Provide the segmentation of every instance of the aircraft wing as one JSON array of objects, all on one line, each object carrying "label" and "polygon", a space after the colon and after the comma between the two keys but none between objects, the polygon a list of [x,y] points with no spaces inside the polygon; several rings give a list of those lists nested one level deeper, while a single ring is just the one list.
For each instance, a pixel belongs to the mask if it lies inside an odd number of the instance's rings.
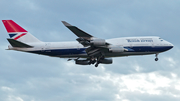
[{"label": "aircraft wing", "polygon": [[106,42],[105,39],[103,39],[97,38],[83,31],[75,26],[72,25],[64,21],[61,22],[77,36],[80,38],[75,39],[85,47],[87,47],[86,52],[89,57],[90,60],[94,60],[92,59],[97,58],[97,61],[99,61],[104,58],[105,58],[105,55],[104,54],[108,52],[119,52],[123,51],[121,52],[128,50],[126,49],[125,48],[120,46],[121,47],[117,46],[119,47],[114,46],[111,44]]},{"label": "aircraft wing", "polygon": [[79,37],[85,38],[89,38],[93,37],[93,36],[83,31],[75,26],[73,26],[68,23],[64,21],[61,22],[76,35]]},{"label": "aircraft wing", "polygon": [[80,38],[75,39],[84,46],[86,47],[89,46],[93,45],[93,43],[98,43],[108,45],[110,44],[104,41],[106,40],[102,39],[96,38],[93,36],[85,32],[77,27],[70,24],[64,21],[62,21],[63,24],[77,36]]}]

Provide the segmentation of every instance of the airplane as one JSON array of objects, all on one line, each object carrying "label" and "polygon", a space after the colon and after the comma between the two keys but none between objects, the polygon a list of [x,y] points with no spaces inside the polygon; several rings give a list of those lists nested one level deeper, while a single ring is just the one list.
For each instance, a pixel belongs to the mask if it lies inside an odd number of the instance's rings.
[{"label": "airplane", "polygon": [[7,50],[13,50],[44,55],[54,57],[66,58],[69,60],[67,61],[74,60],[75,64],[82,65],[90,65],[95,64],[95,67],[98,67],[99,64],[112,64],[113,62],[112,58],[115,57],[129,56],[138,55],[146,55],[155,54],[155,61],[158,61],[158,54],[164,52],[173,48],[173,44],[160,38],[161,37],[153,36],[131,37],[122,37],[118,38],[108,39],[107,40],[95,37],[85,32],[77,27],[70,24],[64,21],[61,22],[78,37],[76,41],[60,42],[45,42],[41,41],[35,37],[26,30],[20,26],[12,20],[2,20],[3,23],[10,37],[11,38],[7,38],[7,39],[10,44]]}]

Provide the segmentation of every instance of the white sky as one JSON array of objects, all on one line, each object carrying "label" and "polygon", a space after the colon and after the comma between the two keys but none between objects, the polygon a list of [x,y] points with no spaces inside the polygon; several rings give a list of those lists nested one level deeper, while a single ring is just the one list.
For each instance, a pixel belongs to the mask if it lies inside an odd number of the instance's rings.
[{"label": "white sky", "polygon": [[69,62],[65,59],[56,58],[39,55],[6,50],[9,42],[5,39],[9,37],[2,23],[0,26],[0,31],[1,35],[0,40],[1,45],[0,50],[1,54],[0,63],[0,101],[73,101],[71,100],[80,101],[158,101],[180,101],[180,60],[179,56],[180,52],[179,42],[180,32],[180,12],[180,0],[175,0],[171,1],[167,0],[88,0],[78,0],[74,1],[70,0],[0,0],[0,20],[11,19],[13,20],[22,26],[32,34],[42,41],[74,41],[77,37],[62,24],[61,21],[66,21],[73,25],[77,26],[81,29],[97,37],[106,39],[109,38],[139,36],[159,36],[175,45],[172,50],[159,54],[159,62],[154,61],[155,55],[145,56],[135,56],[114,58],[113,65],[104,65],[100,64],[98,68],[91,66],[83,66],[75,65],[73,61]]}]

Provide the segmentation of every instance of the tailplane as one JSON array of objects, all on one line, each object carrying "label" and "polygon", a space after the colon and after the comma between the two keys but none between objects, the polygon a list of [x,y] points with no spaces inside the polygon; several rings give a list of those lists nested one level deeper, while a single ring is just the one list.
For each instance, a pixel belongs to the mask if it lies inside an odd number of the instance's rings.
[{"label": "tailplane", "polygon": [[[19,42],[26,43],[41,42],[40,40],[39,40],[27,31],[12,20],[2,20],[3,23],[11,39],[13,39],[13,42]],[[12,43],[12,40],[11,41]]]},{"label": "tailplane", "polygon": [[7,39],[11,45],[11,46],[15,47],[24,48],[32,48],[34,46],[31,46],[22,42],[18,41],[14,39]]}]

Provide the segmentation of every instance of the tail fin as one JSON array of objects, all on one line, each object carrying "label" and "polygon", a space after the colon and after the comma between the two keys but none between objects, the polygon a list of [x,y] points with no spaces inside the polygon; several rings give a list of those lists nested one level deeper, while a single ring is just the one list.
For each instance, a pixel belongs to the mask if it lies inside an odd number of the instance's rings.
[{"label": "tail fin", "polygon": [[41,41],[37,39],[37,38],[32,35],[27,31],[12,20],[2,20],[3,23],[11,39],[12,39],[25,43],[40,42],[41,42]]}]

